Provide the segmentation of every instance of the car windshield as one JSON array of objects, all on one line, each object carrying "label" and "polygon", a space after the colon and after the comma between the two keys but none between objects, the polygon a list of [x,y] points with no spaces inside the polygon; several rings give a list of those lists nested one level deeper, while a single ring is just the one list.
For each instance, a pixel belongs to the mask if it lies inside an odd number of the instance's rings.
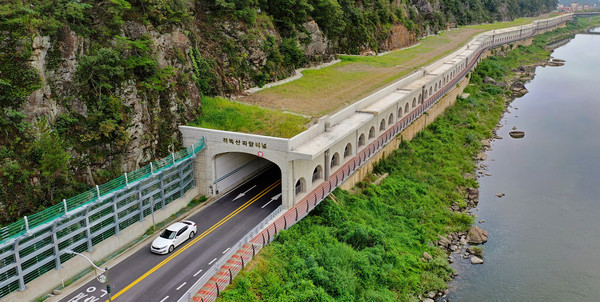
[{"label": "car windshield", "polygon": [[165,229],[167,230],[164,230],[160,236],[160,237],[168,239],[173,239],[175,237],[176,233],[176,232]]}]

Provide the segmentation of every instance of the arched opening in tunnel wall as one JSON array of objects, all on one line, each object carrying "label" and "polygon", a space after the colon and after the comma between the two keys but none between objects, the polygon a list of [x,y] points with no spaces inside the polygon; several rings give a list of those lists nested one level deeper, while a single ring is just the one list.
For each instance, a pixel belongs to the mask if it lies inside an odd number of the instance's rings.
[{"label": "arched opening in tunnel wall", "polygon": [[214,195],[228,191],[245,182],[263,173],[270,173],[269,178],[276,178],[281,179],[282,176],[281,169],[278,165],[262,157],[260,151],[257,155],[241,152],[228,152],[216,154],[213,158],[212,163],[212,177],[210,187]]}]

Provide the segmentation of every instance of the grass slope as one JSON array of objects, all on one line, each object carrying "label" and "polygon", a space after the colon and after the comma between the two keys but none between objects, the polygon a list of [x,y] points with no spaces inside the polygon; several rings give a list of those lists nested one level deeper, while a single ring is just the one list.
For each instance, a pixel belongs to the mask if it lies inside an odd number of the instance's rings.
[{"label": "grass slope", "polygon": [[[342,62],[317,70],[306,70],[302,72],[304,76],[297,80],[263,90],[255,94],[240,98],[240,101],[272,108],[282,108],[286,110],[313,116],[320,116],[334,112],[348,105],[421,67],[431,63],[450,53],[466,43],[475,35],[484,31],[527,24],[531,22],[536,18],[520,18],[513,21],[471,26],[465,26],[421,39],[416,46],[388,53],[381,56],[358,56],[340,55]],[[536,17],[543,18],[547,15]]]},{"label": "grass slope", "polygon": [[213,129],[232,131],[278,137],[290,138],[299,133],[305,130],[305,126],[310,120],[309,118],[270,109],[263,108],[255,105],[249,105],[236,102],[219,97],[202,97],[202,115],[190,124],[192,126]]}]

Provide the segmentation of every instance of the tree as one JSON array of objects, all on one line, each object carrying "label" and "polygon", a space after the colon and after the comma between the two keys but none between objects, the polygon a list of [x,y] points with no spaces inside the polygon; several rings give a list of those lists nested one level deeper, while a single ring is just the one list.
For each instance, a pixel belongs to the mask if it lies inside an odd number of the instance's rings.
[{"label": "tree", "polygon": [[61,139],[50,127],[45,119],[41,119],[35,124],[39,129],[39,136],[35,143],[35,147],[38,153],[42,155],[39,165],[41,179],[40,182],[43,190],[46,194],[47,202],[51,202],[55,196],[55,192],[60,188],[66,186],[69,178],[69,172],[70,154],[64,150]]}]

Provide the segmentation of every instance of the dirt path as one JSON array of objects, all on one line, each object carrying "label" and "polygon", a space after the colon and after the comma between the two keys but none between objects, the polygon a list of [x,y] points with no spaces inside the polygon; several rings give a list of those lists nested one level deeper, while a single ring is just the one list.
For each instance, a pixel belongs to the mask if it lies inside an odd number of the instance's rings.
[{"label": "dirt path", "polygon": [[333,113],[356,101],[391,82],[450,53],[464,44],[476,34],[484,31],[483,29],[461,28],[448,31],[436,36],[427,37],[419,41],[419,45],[410,48],[392,52],[380,57],[347,57],[340,63],[318,70],[307,70],[303,71],[304,76],[297,80],[267,89],[245,96],[239,97],[238,101],[270,108],[298,113],[315,117]]}]

